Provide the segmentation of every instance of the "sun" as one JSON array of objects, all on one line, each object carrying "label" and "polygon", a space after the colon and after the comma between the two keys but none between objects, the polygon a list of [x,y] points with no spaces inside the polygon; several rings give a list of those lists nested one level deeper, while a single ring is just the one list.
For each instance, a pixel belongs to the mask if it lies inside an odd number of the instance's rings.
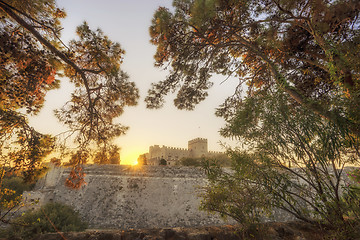
[{"label": "sun", "polygon": [[139,161],[135,160],[130,164],[133,166],[139,165],[138,164],[138,162]]},{"label": "sun", "polygon": [[128,153],[122,158],[121,159],[121,164],[124,165],[131,165],[133,166],[138,165],[138,160],[137,160],[140,154],[136,151]]}]

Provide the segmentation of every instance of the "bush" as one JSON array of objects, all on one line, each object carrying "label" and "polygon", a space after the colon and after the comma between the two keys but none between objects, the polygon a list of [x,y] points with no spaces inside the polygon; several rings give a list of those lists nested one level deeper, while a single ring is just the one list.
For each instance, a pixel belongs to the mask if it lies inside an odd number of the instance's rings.
[{"label": "bush", "polygon": [[12,176],[8,176],[3,178],[2,180],[2,184],[0,190],[0,213],[2,219],[5,219],[5,216],[9,217],[8,211],[11,209],[14,210],[21,203],[22,199],[22,195],[24,191],[27,191],[32,190],[35,184],[24,182],[24,179],[19,176],[14,175]]},{"label": "bush", "polygon": [[58,203],[48,203],[40,208],[39,210],[26,212],[24,215],[16,219],[8,230],[8,238],[14,238],[27,239],[32,238],[36,235],[45,233],[50,232],[56,232],[83,231],[88,227],[87,223],[83,222],[80,218],[79,214],[70,207],[66,205]]},{"label": "bush", "polygon": [[180,161],[180,165],[185,166],[193,166],[198,167],[196,166],[201,166],[202,159],[200,158],[182,158]]},{"label": "bush", "polygon": [[202,166],[209,163],[212,164],[214,163],[219,166],[224,167],[230,167],[231,165],[231,160],[227,155],[223,154],[219,154],[218,156],[214,157],[209,157],[193,158],[189,157],[180,159],[180,161],[176,164],[183,166],[192,166],[197,167]]},{"label": "bush", "polygon": [[[266,216],[270,216],[271,208],[268,203],[268,195],[264,193],[262,186],[255,185],[251,178],[252,176],[247,174],[253,172],[252,168],[257,167],[249,164],[244,168],[239,168],[242,166],[237,166],[235,161],[231,172],[226,171],[215,162],[208,161],[204,163],[203,167],[207,174],[209,182],[207,186],[203,187],[203,191],[201,195],[202,199],[200,209],[213,213],[219,213],[221,217],[226,219],[229,217],[240,223],[243,229],[243,230],[259,222],[262,217]],[[252,156],[243,155],[243,160],[241,164],[245,164],[252,161]]]},{"label": "bush", "polygon": [[167,161],[165,159],[161,159],[159,163],[160,166],[166,166],[167,165]]},{"label": "bush", "polygon": [[14,200],[22,195],[24,191],[28,191],[32,190],[35,185],[36,184],[30,183],[26,183],[21,177],[17,176],[13,176],[11,177],[7,177],[3,179],[2,188],[4,189],[8,189],[14,191],[14,193],[13,195],[3,196],[3,199],[1,200],[5,200],[9,201]]}]

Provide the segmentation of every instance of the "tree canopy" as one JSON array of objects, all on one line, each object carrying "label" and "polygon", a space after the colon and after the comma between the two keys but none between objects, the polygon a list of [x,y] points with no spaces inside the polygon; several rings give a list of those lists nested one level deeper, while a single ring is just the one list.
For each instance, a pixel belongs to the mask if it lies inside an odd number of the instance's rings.
[{"label": "tree canopy", "polygon": [[[229,150],[232,160],[232,171],[225,171],[215,166],[205,166],[210,183],[205,187],[202,204],[203,209],[233,218],[243,223],[254,223],[274,208],[281,209],[304,221],[312,223],[322,223],[346,231],[359,223],[359,206],[352,203],[358,200],[359,188],[354,185],[344,185],[344,166],[351,164],[359,164],[360,148],[360,2],[356,0],[341,0],[335,1],[317,0],[173,0],[174,11],[161,7],[155,12],[150,29],[151,42],[158,47],[155,56],[156,66],[170,69],[170,73],[165,80],[153,84],[146,99],[149,108],[161,107],[168,92],[178,91],[174,103],[178,108],[191,110],[198,103],[206,98],[208,89],[212,86],[211,75],[222,74],[227,78],[234,75],[240,81],[234,92],[215,113],[226,120],[226,125],[221,131],[221,135],[239,140],[244,145]],[[348,235],[342,239],[350,239]]]},{"label": "tree canopy", "polygon": [[[246,147],[229,150],[229,154],[232,159],[232,171],[225,171],[215,166],[205,166],[210,182],[205,191],[202,208],[209,211],[218,212],[241,222],[252,223],[260,220],[266,215],[271,215],[273,209],[281,209],[301,220],[314,224],[321,223],[333,228],[338,228],[339,232],[359,224],[360,206],[353,203],[358,201],[360,195],[359,184],[348,180],[345,174],[351,174],[348,166],[359,166],[360,146],[360,139],[355,137],[349,129],[325,120],[313,112],[299,105],[289,105],[290,98],[285,92],[277,91],[265,96],[259,95],[245,99],[231,119],[221,131],[223,135],[239,139]],[[347,237],[335,239],[353,239]]]},{"label": "tree canopy", "polygon": [[160,107],[164,100],[163,96],[171,91],[178,90],[174,104],[181,109],[193,109],[194,105],[205,99],[208,89],[213,85],[209,78],[214,74],[222,74],[226,76],[235,76],[239,78],[239,86],[234,95],[224,103],[219,115],[226,116],[231,107],[241,102],[243,95],[239,92],[242,84],[246,84],[247,96],[261,93],[265,94],[275,88],[281,89],[299,104],[336,123],[345,124],[358,136],[360,136],[360,117],[359,113],[360,101],[359,65],[360,41],[359,20],[360,2],[355,0],[328,1],[324,0],[272,0],[250,1],[196,0],[189,1],[181,0],[173,0],[175,11],[160,7],[154,15],[150,29],[151,42],[158,47],[155,56],[156,66],[170,67],[170,73],[166,80],[153,84],[146,99],[149,108]]},{"label": "tree canopy", "polygon": [[[123,59],[124,51],[118,43],[112,41],[99,29],[92,31],[86,22],[77,28],[77,39],[70,41],[67,46],[60,40],[61,26],[60,19],[66,17],[64,10],[57,7],[55,0],[34,0],[29,1],[9,0],[0,0],[0,89],[0,123],[1,153],[3,161],[13,160],[18,168],[31,169],[39,165],[42,159],[55,148],[55,139],[48,135],[43,135],[29,125],[27,119],[28,115],[36,115],[44,104],[46,94],[49,90],[58,88],[60,83],[59,77],[67,77],[74,84],[75,88],[70,100],[60,109],[56,110],[56,115],[61,122],[67,126],[69,130],[63,139],[72,139],[77,145],[77,151],[73,156],[88,156],[88,152],[93,148],[107,148],[113,138],[125,133],[128,127],[113,122],[113,119],[121,115],[125,107],[137,105],[138,91],[134,83],[130,81],[128,75],[120,69]],[[88,158],[81,157],[75,160],[74,164],[84,163]]]},{"label": "tree canopy", "polygon": [[102,149],[96,153],[93,160],[95,164],[120,164],[120,148],[115,145],[111,145],[108,149]]}]

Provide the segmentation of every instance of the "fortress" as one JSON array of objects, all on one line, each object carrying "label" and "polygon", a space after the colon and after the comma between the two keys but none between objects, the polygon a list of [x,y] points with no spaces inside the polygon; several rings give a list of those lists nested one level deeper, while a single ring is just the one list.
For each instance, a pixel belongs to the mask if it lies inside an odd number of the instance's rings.
[{"label": "fortress", "polygon": [[[22,211],[38,208],[49,202],[59,202],[70,206],[80,213],[81,218],[88,222],[90,228],[99,229],[161,228],[180,227],[214,226],[228,224],[235,224],[234,220],[228,219],[224,221],[219,214],[210,214],[199,209],[204,189],[208,182],[205,172],[201,168],[178,166],[138,166],[110,165],[83,165],[86,184],[79,189],[71,189],[65,186],[65,180],[69,175],[71,168],[52,166],[51,170],[41,179],[37,182],[34,190],[23,194],[25,205]],[[294,220],[294,218],[281,210],[275,210],[274,215],[274,221],[281,221]]]},{"label": "fortress", "polygon": [[49,202],[60,202],[71,206],[80,213],[81,217],[90,224],[90,228],[108,228],[112,229],[149,228],[184,227],[189,227],[227,224],[217,215],[211,215],[199,209],[201,198],[202,188],[207,182],[204,172],[198,168],[170,166],[138,166],[112,165],[85,165],[84,168],[86,184],[79,189],[71,189],[65,186],[65,180],[69,175],[71,168],[53,167],[43,178],[38,181],[34,190],[23,194],[24,201],[28,203],[39,202],[34,205],[29,205],[29,208],[37,208]]},{"label": "fortress", "polygon": [[146,160],[147,165],[160,165],[160,160],[164,159],[168,165],[176,165],[177,162],[183,158],[191,158],[210,157],[214,157],[224,155],[222,152],[208,151],[208,140],[204,138],[196,138],[188,141],[188,148],[179,148],[164,146],[160,147],[159,145],[154,145],[149,147],[149,153],[147,153],[140,155],[138,161],[140,162]]},{"label": "fortress", "polygon": [[[25,204],[24,211],[42,206],[48,202],[61,202],[73,207],[85,221],[89,222],[90,228],[108,228],[112,229],[149,228],[189,227],[230,224],[236,223],[229,218],[227,222],[221,219],[219,214],[212,214],[199,210],[203,191],[208,182],[206,175],[201,168],[178,166],[138,166],[110,165],[85,165],[84,168],[86,184],[79,189],[71,189],[65,186],[65,180],[69,175],[71,168],[57,167],[53,166],[51,170],[41,179],[37,183],[34,190],[23,194]],[[295,218],[282,210],[274,209],[272,219],[264,217],[262,221],[284,221],[295,220]],[[348,184],[347,172],[354,168],[345,168],[343,174],[343,180],[340,185]]]}]

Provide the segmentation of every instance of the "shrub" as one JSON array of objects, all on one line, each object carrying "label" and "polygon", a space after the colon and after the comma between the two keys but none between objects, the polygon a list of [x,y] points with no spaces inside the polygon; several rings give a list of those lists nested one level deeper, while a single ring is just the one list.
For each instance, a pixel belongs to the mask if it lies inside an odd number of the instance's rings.
[{"label": "shrub", "polygon": [[17,176],[13,176],[11,177],[7,177],[3,179],[2,186],[3,189],[8,189],[14,191],[14,194],[6,196],[3,196],[4,200],[10,201],[13,200],[18,197],[21,196],[24,191],[28,191],[32,190],[35,185],[36,184],[30,183],[24,182],[24,181],[21,177]]},{"label": "shrub", "polygon": [[194,167],[202,166],[209,163],[212,164],[214,163],[219,166],[224,167],[230,167],[231,165],[231,160],[227,155],[223,154],[219,154],[218,156],[210,157],[193,158],[189,157],[185,158],[181,158],[179,162],[176,164],[183,166],[196,166]]},{"label": "shrub", "polygon": [[59,203],[48,203],[40,208],[39,210],[27,212],[20,217],[16,219],[8,230],[8,238],[14,238],[27,239],[43,233],[61,231],[59,232],[78,231],[82,231],[86,229],[88,225],[80,219],[80,215],[70,207],[66,205]]},{"label": "shrub", "polygon": [[180,161],[180,165],[185,166],[201,166],[202,159],[198,158],[182,158]]},{"label": "shrub", "polygon": [[161,159],[159,163],[159,165],[164,166],[166,166],[167,165],[167,161],[165,159]]}]

